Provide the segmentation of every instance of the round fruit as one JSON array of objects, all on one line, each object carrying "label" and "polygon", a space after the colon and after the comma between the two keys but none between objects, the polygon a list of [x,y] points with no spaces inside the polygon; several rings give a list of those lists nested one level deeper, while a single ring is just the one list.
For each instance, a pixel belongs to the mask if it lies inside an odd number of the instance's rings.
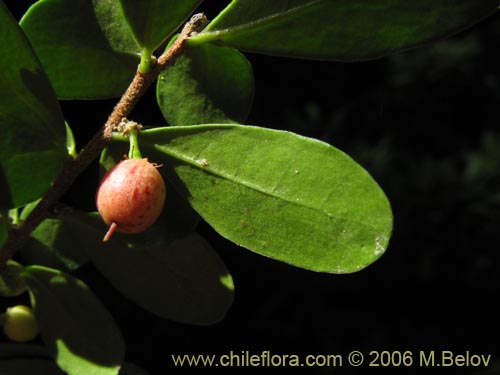
[{"label": "round fruit", "polygon": [[6,312],[3,316],[4,334],[11,340],[17,342],[24,342],[32,340],[38,335],[39,331],[37,322],[32,309],[30,307],[22,305],[18,305],[13,307],[8,308]]},{"label": "round fruit", "polygon": [[162,211],[165,200],[166,190],[164,181],[156,166],[144,159],[128,159],[120,162],[107,172],[101,181],[96,197],[97,208],[104,222],[111,226],[102,241],[107,241],[115,231],[123,233],[140,233],[150,227],[157,219]]}]

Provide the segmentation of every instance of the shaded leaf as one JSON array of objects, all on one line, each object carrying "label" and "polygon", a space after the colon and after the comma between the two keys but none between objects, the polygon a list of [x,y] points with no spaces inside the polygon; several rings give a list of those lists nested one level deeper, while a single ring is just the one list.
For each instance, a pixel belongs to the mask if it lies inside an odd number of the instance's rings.
[{"label": "shaded leaf", "polygon": [[33,344],[19,343],[0,343],[0,359],[6,359],[25,358],[32,357],[45,358],[50,358],[50,357],[46,349],[42,346]]},{"label": "shaded leaf", "polygon": [[111,316],[83,282],[69,275],[59,271],[39,266],[29,266],[24,269],[23,275],[29,288],[36,317],[40,327],[41,335],[46,347],[61,369],[71,374],[105,375],[118,373],[123,360],[125,348],[121,334]]},{"label": "shaded leaf", "polygon": [[[129,242],[131,236],[115,234],[111,240],[98,246],[87,248],[89,255],[96,266],[111,283],[125,296],[147,310],[161,317],[184,323],[205,325],[214,323],[222,319],[233,300],[234,288],[231,276],[221,260],[206,241],[197,234],[193,233],[186,237],[168,242],[164,241],[161,236],[150,236],[148,241]],[[94,223],[89,222],[100,236],[105,232],[105,225],[95,216]]]},{"label": "shaded leaf", "polygon": [[130,38],[111,42],[106,37],[106,33],[100,27],[91,0],[41,0],[34,4],[27,12],[20,23],[34,48],[59,98],[64,99],[92,99],[113,97],[121,95],[127,87],[136,71],[139,60],[139,55],[130,53],[134,48],[130,44]]},{"label": "shaded leaf", "polygon": [[33,375],[35,370],[37,375],[65,375],[66,373],[60,370],[55,363],[51,360],[44,359],[26,358],[20,359],[0,359],[0,375]]},{"label": "shaded leaf", "polygon": [[205,44],[198,47],[188,48],[173,64],[162,72],[157,83],[157,100],[162,113],[169,124],[174,126],[203,124],[204,123],[241,123],[246,120],[252,103],[254,91],[254,83],[252,67],[246,58],[236,50],[226,47],[220,47],[209,44]]},{"label": "shaded leaf", "polygon": [[498,0],[362,0],[277,0],[273,1],[259,0],[233,0],[208,26],[204,31],[188,41],[193,44],[215,41],[243,50],[292,57],[330,60],[351,61],[373,59],[440,39],[462,30],[478,22],[493,13],[498,7]]},{"label": "shaded leaf", "polygon": [[388,243],[392,227],[392,215],[389,202],[381,189],[366,171],[344,153],[327,144],[291,133],[250,126],[230,125],[203,125],[199,126],[160,128],[143,132],[141,145],[151,148],[151,157],[172,165],[175,171],[170,177],[180,192],[184,194],[202,217],[222,235],[236,243],[256,252],[306,269],[335,273],[355,272],[369,265],[382,255]]},{"label": "shaded leaf", "polygon": [[0,143],[0,209],[18,207],[36,199],[45,193],[61,169],[66,154],[64,120],[52,89],[37,59],[23,33],[2,2],[0,4],[0,49],[3,57],[0,61],[0,127],[1,132]]},{"label": "shaded leaf", "polygon": [[174,32],[175,32],[196,8],[202,0],[185,0],[181,1],[167,0],[149,0],[145,1],[127,0],[120,0],[124,13],[136,40],[140,46],[150,51],[153,51]]},{"label": "shaded leaf", "polygon": [[26,291],[26,285],[23,278],[20,274],[24,268],[19,264],[13,260],[9,260],[4,268],[0,268],[0,296],[7,297],[18,296]]},{"label": "shaded leaf", "polygon": [[87,232],[87,226],[81,224],[78,220],[74,220],[71,214],[61,215],[61,219],[46,219],[33,231],[27,243],[21,250],[20,254],[25,264],[36,264],[67,271],[73,271],[89,261],[84,247],[93,245]]}]

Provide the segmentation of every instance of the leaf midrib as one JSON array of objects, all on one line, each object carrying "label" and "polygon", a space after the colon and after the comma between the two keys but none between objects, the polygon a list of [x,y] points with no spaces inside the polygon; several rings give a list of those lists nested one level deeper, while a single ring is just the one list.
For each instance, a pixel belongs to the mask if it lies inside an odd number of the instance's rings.
[{"label": "leaf midrib", "polygon": [[[174,150],[166,146],[155,144],[154,147],[158,150],[174,158],[205,172],[215,176],[243,186],[249,189],[268,196],[275,199],[281,200],[293,205],[306,208],[324,214],[329,218],[337,221],[341,218],[320,208],[304,204],[299,201],[295,201],[280,195],[274,194],[258,185],[253,184],[243,179],[236,181],[233,176],[211,167],[202,165],[190,156]],[[356,220],[352,220],[352,218],[347,218],[346,221],[377,230],[378,228],[373,224]]]},{"label": "leaf midrib", "polygon": [[[283,12],[279,12],[268,16],[263,17],[259,19],[241,24],[237,26],[231,26],[223,29],[211,31],[199,34],[200,37],[211,35],[216,35],[218,40],[228,34],[236,32],[245,31],[246,29],[250,29],[255,28],[261,24],[268,22],[271,23],[279,21],[280,19],[289,15],[300,11],[308,7],[316,5],[325,1],[326,0],[313,0],[306,4],[294,7]],[[191,39],[195,39],[195,37]]]}]

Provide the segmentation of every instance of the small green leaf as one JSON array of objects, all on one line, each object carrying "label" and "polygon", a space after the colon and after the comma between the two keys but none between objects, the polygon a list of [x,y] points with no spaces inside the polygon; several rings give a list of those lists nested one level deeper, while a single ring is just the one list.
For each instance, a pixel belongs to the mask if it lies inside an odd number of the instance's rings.
[{"label": "small green leaf", "polygon": [[492,14],[498,7],[498,0],[335,0],[253,0],[233,0],[208,26],[205,31],[189,39],[189,43],[198,44],[210,41],[216,41],[239,49],[261,53],[293,57],[330,60],[351,61],[372,59],[441,39],[466,28]]},{"label": "small green leaf", "polygon": [[74,158],[77,156],[76,145],[73,133],[70,127],[67,123],[65,123],[66,131],[66,146],[68,154],[69,155]]},{"label": "small green leaf", "polygon": [[9,260],[6,265],[2,268],[0,268],[0,296],[7,297],[11,297],[20,295],[26,291],[26,284],[24,280],[20,274],[24,268],[15,261]]},{"label": "small green leaf", "polygon": [[46,219],[33,231],[30,238],[27,243],[21,250],[21,256],[25,264],[36,264],[67,271],[73,271],[89,261],[84,247],[93,245],[88,243],[89,239],[86,226],[81,224],[78,220],[74,220],[71,214],[66,215],[61,215],[61,219]]},{"label": "small green leaf", "polygon": [[254,83],[252,67],[244,55],[231,48],[207,44],[188,49],[169,67],[162,72],[157,83],[157,98],[159,106],[165,118],[169,124],[174,126],[203,124],[204,123],[241,123],[246,120],[252,103],[254,91]]},{"label": "small green leaf", "polygon": [[71,374],[102,375],[114,375],[118,374],[124,355],[125,348],[122,336],[111,316],[83,282],[65,273],[40,266],[29,266],[24,269],[23,275],[29,288],[36,317],[39,324],[43,341],[60,368]]},{"label": "small green leaf", "polygon": [[29,203],[23,207],[20,215],[19,216],[19,220],[21,221],[25,221],[27,218],[36,207],[40,201],[42,199],[39,199],[35,201]]},{"label": "small green leaf", "polygon": [[106,33],[110,34],[112,31],[101,29],[91,0],[41,0],[34,4],[27,12],[20,23],[34,48],[59,98],[64,99],[93,99],[115,97],[121,95],[127,87],[136,71],[139,60],[139,54],[133,54],[134,46],[129,44],[134,42],[124,37],[120,40],[108,40]]},{"label": "small green leaf", "polygon": [[388,243],[392,227],[392,215],[390,205],[384,193],[368,173],[347,155],[327,144],[291,133],[250,126],[230,125],[203,125],[199,126],[162,128],[144,131],[142,135],[142,149],[150,149],[152,158],[174,166],[175,172],[170,177],[180,192],[184,194],[201,216],[223,236],[258,253],[310,270],[337,273],[355,272],[369,265],[382,255]]},{"label": "small green leaf", "polygon": [[[131,242],[132,236],[128,235],[115,234],[111,240],[98,246],[87,248],[89,255],[96,266],[111,283],[125,296],[147,310],[161,317],[184,323],[201,325],[212,324],[222,319],[233,300],[234,288],[231,277],[224,264],[206,241],[198,235],[193,233],[184,238],[165,242],[160,233],[150,234],[146,240]],[[94,227],[100,237],[105,231],[105,225],[94,218],[94,222],[86,221]]]},{"label": "small green leaf", "polygon": [[126,18],[137,42],[142,47],[152,52],[162,44],[168,37],[174,33],[195,9],[200,4],[202,0],[185,0],[181,1],[167,0],[148,0],[144,1],[128,0],[120,0]]},{"label": "small green leaf", "polygon": [[53,91],[34,53],[20,28],[10,14],[4,4],[0,2],[0,51],[3,56],[0,60],[0,130],[0,209],[7,209],[20,206],[36,199],[45,193],[61,169],[66,154],[65,143],[64,121]]},{"label": "small green leaf", "polygon": [[0,375],[32,375],[36,372],[36,375],[65,375],[65,373],[59,369],[55,363],[51,360],[44,359],[26,358],[20,359],[0,359]]}]

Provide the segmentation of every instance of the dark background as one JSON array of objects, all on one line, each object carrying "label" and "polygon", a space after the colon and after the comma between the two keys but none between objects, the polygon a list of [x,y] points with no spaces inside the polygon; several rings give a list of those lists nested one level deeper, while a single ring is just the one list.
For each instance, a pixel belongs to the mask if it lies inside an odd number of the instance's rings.
[{"label": "dark background", "polygon": [[[359,273],[347,275],[328,275],[301,270],[239,248],[218,235],[204,222],[199,229],[223,258],[233,276],[236,287],[236,299],[225,320],[211,327],[187,326],[160,319],[126,301],[90,266],[78,272],[113,313],[127,341],[127,358],[154,375],[186,371],[172,367],[171,353],[226,354],[230,351],[248,350],[256,354],[268,349],[275,354],[347,354],[352,350],[361,350],[366,356],[372,350],[412,350],[415,358],[420,350],[451,350],[456,353],[492,354],[494,364],[487,369],[454,369],[454,373],[481,374],[500,373],[499,317],[500,169],[500,15],[496,15],[445,41],[376,61],[349,64],[286,59],[247,53],[254,69],[256,82],[256,98],[247,123],[288,130],[326,141],[346,152],[367,169],[379,183],[391,201],[395,219],[393,236],[388,250],[380,260]],[[80,148],[103,123],[117,100],[98,102],[62,101],[64,114],[74,130]],[[93,192],[97,184],[97,168],[94,164],[66,195],[65,202],[81,208],[93,209]],[[154,102],[152,89],[130,117],[144,123],[163,124],[162,117]],[[377,369],[346,367],[340,368],[310,368],[307,373],[375,374]],[[31,1],[5,1],[16,17],[20,18]],[[212,2],[202,8],[211,19],[221,7]],[[410,374],[426,370],[415,367],[399,370]]]}]

